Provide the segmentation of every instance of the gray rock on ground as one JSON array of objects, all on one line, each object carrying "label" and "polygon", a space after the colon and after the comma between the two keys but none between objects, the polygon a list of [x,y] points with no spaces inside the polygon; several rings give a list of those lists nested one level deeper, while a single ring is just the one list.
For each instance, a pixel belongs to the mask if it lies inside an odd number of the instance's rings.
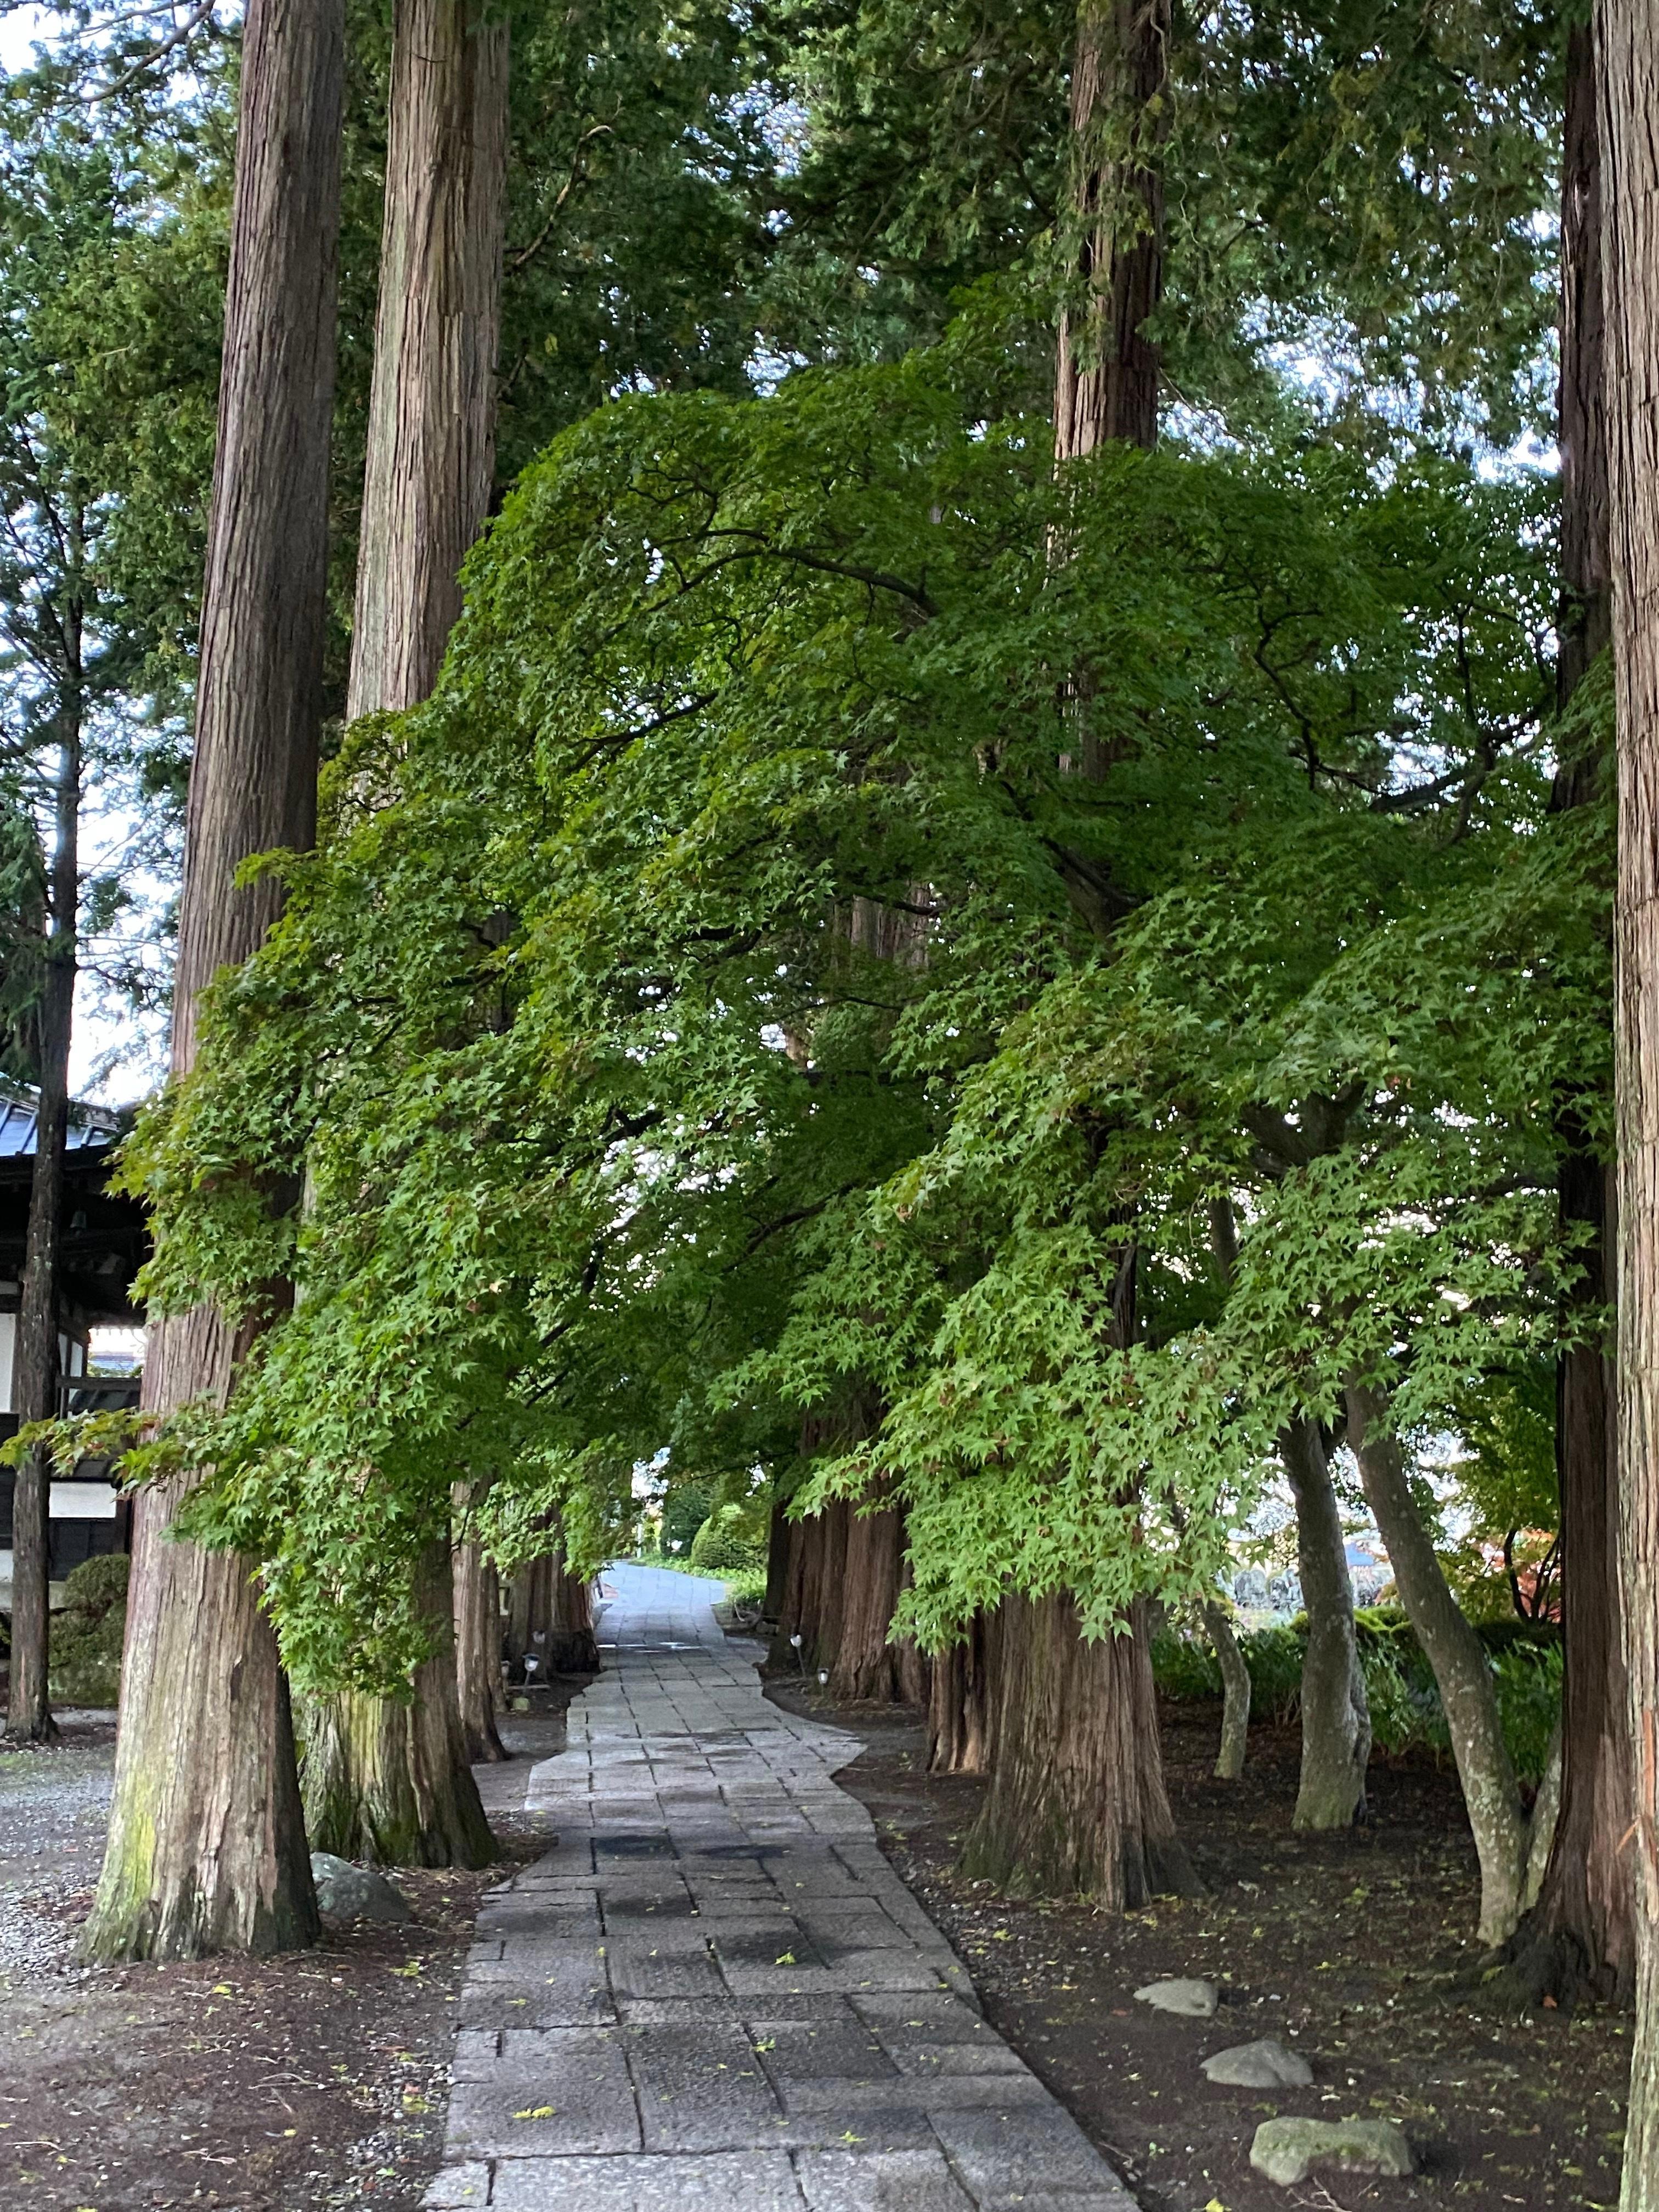
[{"label": "gray rock on ground", "polygon": [[1359,2119],[1334,2122],[1297,2117],[1282,2117],[1261,2123],[1255,2132],[1249,2154],[1251,2166],[1273,2182],[1287,2186],[1303,2182],[1316,2166],[1334,2166],[1342,2171],[1402,2177],[1414,2172],[1417,2162],[1403,2130],[1393,2120]]},{"label": "gray rock on ground", "polygon": [[1201,2061],[1201,2070],[1212,2083],[1255,2088],[1306,2087],[1313,2081],[1313,2070],[1307,2059],[1274,2038],[1267,2038],[1219,2051]]},{"label": "gray rock on ground", "polygon": [[319,1912],[330,1919],[407,1923],[413,1918],[411,1910],[398,1889],[375,1870],[359,1868],[330,1852],[313,1852],[311,1864]]},{"label": "gray rock on ground", "polygon": [[1212,2017],[1219,2002],[1219,1992],[1215,1984],[1197,1978],[1171,1978],[1145,1984],[1134,1992],[1136,1999],[1160,2011],[1194,2018]]}]

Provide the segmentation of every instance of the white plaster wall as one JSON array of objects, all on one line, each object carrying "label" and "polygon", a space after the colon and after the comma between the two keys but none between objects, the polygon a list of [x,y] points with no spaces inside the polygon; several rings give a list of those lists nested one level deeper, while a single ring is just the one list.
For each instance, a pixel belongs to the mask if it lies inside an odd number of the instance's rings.
[{"label": "white plaster wall", "polygon": [[0,1314],[0,1411],[13,1410],[12,1388],[13,1353],[17,1317],[15,1314]]}]

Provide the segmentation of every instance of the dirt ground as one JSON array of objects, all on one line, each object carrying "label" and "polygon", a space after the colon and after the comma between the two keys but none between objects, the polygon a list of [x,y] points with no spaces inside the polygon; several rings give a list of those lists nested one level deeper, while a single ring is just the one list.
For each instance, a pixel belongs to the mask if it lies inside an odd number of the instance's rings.
[{"label": "dirt ground", "polygon": [[[1180,1827],[1212,1893],[1113,1921],[1080,1905],[1012,1905],[954,1875],[953,1858],[977,1808],[981,1783],[925,1776],[919,1716],[868,1707],[833,1709],[788,1683],[772,1694],[862,1735],[869,1748],[837,1778],[869,1807],[890,1861],[956,1946],[980,1989],[989,2019],[1076,2116],[1151,2212],[1360,2212],[1430,2204],[1534,2208],[1616,2205],[1628,2050],[1626,2021],[1604,2012],[1504,2014],[1482,2000],[1474,1948],[1475,1864],[1454,1777],[1425,1759],[1372,1765],[1371,1826],[1340,1838],[1303,1839],[1291,1834],[1300,1736],[1296,1728],[1255,1727],[1245,1780],[1228,1785],[1212,1778],[1219,1709],[1167,1705],[1164,1717],[1167,1774]],[[1389,2117],[1401,2122],[1421,2154],[1423,2172],[1407,2182],[1334,2174],[1285,2191],[1253,2173],[1247,2153],[1257,2122],[1280,2112],[1328,2118]],[[1212,2086],[1197,2068],[1209,2053],[1269,2034],[1306,2053],[1316,2070],[1311,2088],[1272,2094]],[[1225,2001],[1212,2021],[1170,2018],[1134,2002],[1133,1990],[1159,1977],[1191,1974],[1215,1981]]]},{"label": "dirt ground", "polygon": [[[500,1874],[401,1870],[394,1876],[416,1914],[412,1924],[331,1930],[319,1949],[263,1962],[227,1958],[186,1965],[88,1970],[72,1951],[99,1863],[113,1745],[109,1717],[73,1717],[58,1747],[0,1756],[0,2208],[13,2212],[161,2212],[162,2207],[222,2207],[223,2212],[329,2212],[416,2206],[439,2161],[449,2077],[453,2017],[478,1899]],[[563,1709],[580,1682],[563,1681],[532,1692],[532,1711],[507,1717],[502,1733],[524,1756],[483,1771],[481,1788],[507,1862],[525,1861],[547,1847],[546,1825],[520,1810],[528,1766],[563,1743]]]}]

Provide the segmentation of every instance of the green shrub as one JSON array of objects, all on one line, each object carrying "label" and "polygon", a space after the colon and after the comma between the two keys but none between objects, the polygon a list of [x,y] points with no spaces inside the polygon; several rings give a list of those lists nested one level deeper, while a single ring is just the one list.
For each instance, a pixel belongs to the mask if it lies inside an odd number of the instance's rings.
[{"label": "green shrub", "polygon": [[757,1569],[764,1575],[765,1553],[746,1529],[742,1507],[729,1504],[710,1514],[696,1532],[690,1547],[690,1561],[694,1571],[721,1578]]},{"label": "green shrub", "polygon": [[130,1565],[125,1555],[114,1554],[89,1559],[71,1572],[65,1583],[66,1607],[53,1615],[51,1626],[49,1692],[52,1701],[59,1705],[110,1708],[118,1705]]},{"label": "green shrub", "polygon": [[659,1536],[664,1552],[672,1551],[675,1546],[684,1547],[690,1544],[710,1512],[711,1500],[708,1488],[690,1482],[671,1487],[663,1504]]},{"label": "green shrub", "polygon": [[764,1603],[767,1582],[767,1571],[764,1563],[737,1571],[726,1577],[728,1599],[733,1603],[758,1607]]}]

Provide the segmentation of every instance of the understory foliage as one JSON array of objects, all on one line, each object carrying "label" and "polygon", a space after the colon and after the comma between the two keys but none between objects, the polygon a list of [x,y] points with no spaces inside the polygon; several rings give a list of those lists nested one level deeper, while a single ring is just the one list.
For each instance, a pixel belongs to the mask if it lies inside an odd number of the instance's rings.
[{"label": "understory foliage", "polygon": [[[1402,1612],[1381,1607],[1356,1609],[1357,1643],[1376,1749],[1392,1757],[1422,1749],[1449,1758],[1451,1740],[1435,1676]],[[1520,1781],[1535,1789],[1546,1769],[1560,1710],[1563,1662],[1559,1641],[1546,1633],[1534,1637],[1506,1634],[1507,1622],[1486,1636],[1506,1748]],[[1252,1712],[1283,1723],[1293,1719],[1300,1706],[1307,1638],[1306,1617],[1240,1633],[1237,1643],[1251,1676]],[[1221,1698],[1224,1688],[1219,1667],[1209,1644],[1194,1636],[1168,1632],[1154,1639],[1152,1654],[1155,1678],[1164,1693],[1179,1698]]]},{"label": "understory foliage", "polygon": [[[398,1681],[422,1646],[407,1600],[410,1564],[447,1519],[456,1480],[528,1528],[560,1511],[571,1565],[592,1569],[633,1520],[632,1468],[661,1449],[712,1486],[761,1466],[808,1505],[834,1490],[903,1503],[914,1577],[901,1623],[937,1645],[1004,1588],[1073,1589],[1090,1632],[1109,1633],[1139,1593],[1188,1601],[1206,1592],[1290,1412],[1330,1414],[1349,1376],[1382,1384],[1402,1434],[1437,1430],[1485,1379],[1547,1355],[1576,1259],[1554,1217],[1555,1128],[1564,1099],[1595,1130],[1605,1112],[1607,823],[1547,811],[1552,746],[1597,741],[1604,699],[1572,733],[1546,727],[1553,603],[1547,488],[1418,453],[1377,469],[1316,434],[1253,453],[1105,448],[1054,477],[1048,425],[1016,411],[997,333],[970,314],[930,354],[794,378],[759,402],[702,394],[622,400],[562,434],[521,480],[467,570],[467,609],[431,702],[356,727],[329,772],[318,853],[277,857],[289,903],[261,953],[216,985],[197,1072],[148,1115],[124,1170],[157,1206],[152,1298],[246,1311],[286,1276],[298,1299],[264,1335],[227,1413],[187,1413],[149,1453],[214,1470],[190,1505],[192,1529],[259,1559],[289,1662],[304,1683]],[[842,1443],[802,1452],[804,1414]],[[1223,1200],[1237,1252],[1217,1257]]]}]

